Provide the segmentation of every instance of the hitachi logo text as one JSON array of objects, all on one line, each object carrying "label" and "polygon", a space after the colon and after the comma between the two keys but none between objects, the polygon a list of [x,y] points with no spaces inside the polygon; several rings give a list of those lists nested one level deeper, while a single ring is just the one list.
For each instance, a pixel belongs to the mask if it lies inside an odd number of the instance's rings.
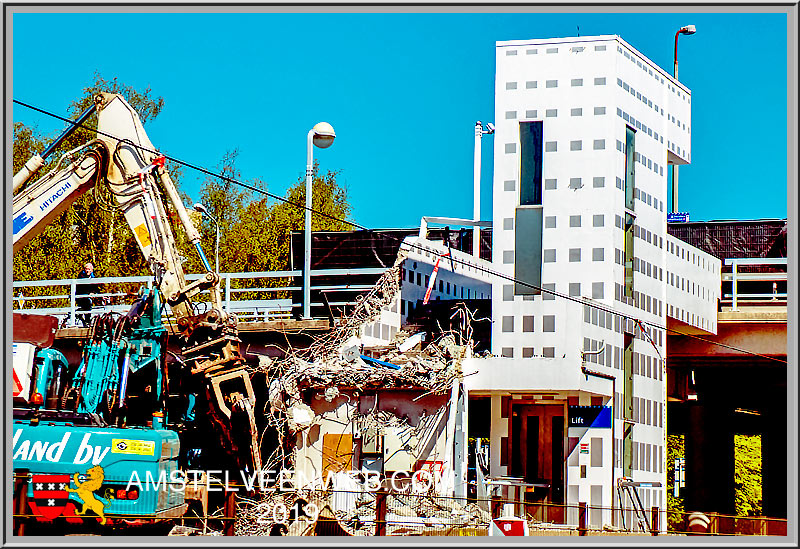
[{"label": "hitachi logo text", "polygon": [[68,179],[64,184],[47,199],[40,205],[40,211],[44,211],[50,207],[55,201],[63,195],[65,191],[69,190],[72,186],[71,182]]}]

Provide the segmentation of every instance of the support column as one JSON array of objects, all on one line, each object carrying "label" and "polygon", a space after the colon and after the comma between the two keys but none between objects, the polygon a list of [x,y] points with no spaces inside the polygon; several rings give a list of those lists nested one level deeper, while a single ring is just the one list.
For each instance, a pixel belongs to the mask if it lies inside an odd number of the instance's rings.
[{"label": "support column", "polygon": [[764,411],[764,426],[761,443],[762,447],[762,514],[768,517],[787,518],[787,420],[785,399],[776,394],[774,401]]},{"label": "support column", "polygon": [[709,399],[707,394],[701,396],[702,401],[690,406],[689,415],[689,423],[685,440],[686,468],[686,485],[685,492],[687,512],[698,511],[735,515],[734,482],[734,444],[733,421],[729,408],[725,403]]}]

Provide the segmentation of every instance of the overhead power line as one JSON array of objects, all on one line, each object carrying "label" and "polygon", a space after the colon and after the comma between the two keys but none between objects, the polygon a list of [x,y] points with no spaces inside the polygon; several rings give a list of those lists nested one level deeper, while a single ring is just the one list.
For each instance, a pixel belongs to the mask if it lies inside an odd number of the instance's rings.
[{"label": "overhead power line", "polygon": [[[593,301],[564,294],[526,282],[500,272],[468,263],[450,256],[450,263],[470,266],[490,276],[495,277],[586,306],[591,307],[599,311],[615,315],[625,320],[630,320],[641,327],[645,325],[679,335],[686,336],[700,341],[784,364],[789,364],[786,360],[780,359],[722,343],[678,330],[620,312]],[[383,233],[354,222],[331,215],[314,209],[246,183],[214,172],[203,167],[156,150],[152,150],[137,144],[129,143],[139,149],[152,154],[163,156],[171,161],[197,171],[242,187],[304,210],[308,209],[312,213],[377,235],[403,244],[403,239],[390,234]],[[89,130],[118,141],[118,137],[99,130],[21,101],[14,99],[14,103],[81,128]],[[422,246],[411,243],[405,244],[422,252],[428,251]]]}]

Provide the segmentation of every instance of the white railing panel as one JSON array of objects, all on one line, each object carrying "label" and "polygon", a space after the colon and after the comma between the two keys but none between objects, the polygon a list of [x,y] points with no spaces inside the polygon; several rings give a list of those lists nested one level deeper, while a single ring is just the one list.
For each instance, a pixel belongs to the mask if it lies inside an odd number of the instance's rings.
[{"label": "white railing panel", "polygon": [[[290,317],[293,309],[302,306],[298,303],[292,303],[291,299],[270,297],[278,292],[300,291],[303,286],[295,285],[267,286],[261,285],[250,288],[235,288],[237,281],[270,280],[286,278],[295,279],[302,276],[302,270],[286,270],[242,273],[220,273],[224,308],[234,313],[243,321],[253,320],[258,321]],[[13,282],[13,302],[17,311],[40,314],[50,314],[62,318],[62,326],[78,326],[77,316],[89,313],[76,308],[76,289],[84,279],[61,279],[56,280],[18,281]],[[103,305],[97,303],[102,296],[114,300],[131,295],[131,292],[117,290],[123,284],[138,284],[152,287],[153,279],[149,276],[130,276],[126,277],[99,277],[91,279],[91,283],[104,285],[103,292],[94,295],[95,305],[90,312],[91,316],[112,312],[124,314],[129,310],[131,304],[115,304]],[[385,268],[359,268],[312,270],[311,277],[330,276],[378,275],[385,273]],[[312,290],[340,292],[344,291],[363,292],[370,290],[373,286],[366,284],[345,284],[312,284]],[[24,295],[34,288],[52,288],[46,295]],[[204,273],[185,274],[186,281],[193,281],[203,277]],[[244,293],[252,293],[264,299],[236,299]],[[350,305],[355,302],[338,301],[330,305]],[[316,307],[324,306],[324,303],[311,303]],[[207,290],[199,293],[207,295]]]},{"label": "white railing panel", "polygon": [[[725,293],[721,298],[722,303],[730,303],[733,311],[739,310],[740,301],[750,304],[757,304],[776,303],[780,305],[787,300],[787,293],[777,291],[777,283],[787,281],[787,272],[739,272],[739,266],[780,266],[787,267],[787,258],[729,258],[724,260],[724,264],[731,267],[731,273],[721,273],[721,281],[732,283],[731,293]],[[773,289],[772,293],[739,292],[739,286],[740,282],[773,282]]]}]

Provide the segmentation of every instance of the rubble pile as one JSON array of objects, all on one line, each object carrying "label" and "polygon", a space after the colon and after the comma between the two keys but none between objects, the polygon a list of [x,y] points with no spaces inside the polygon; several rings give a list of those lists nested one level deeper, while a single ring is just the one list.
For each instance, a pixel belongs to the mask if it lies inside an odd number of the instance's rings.
[{"label": "rubble pile", "polygon": [[[455,344],[455,338],[448,333],[437,342],[432,342],[422,351],[408,351],[401,356],[396,346],[408,336],[403,332],[399,332],[395,344],[386,347],[386,354],[379,355],[381,359],[399,368],[377,367],[366,363],[360,359],[348,362],[340,354],[327,354],[328,359],[309,362],[291,354],[279,362],[273,362],[267,369],[269,384],[269,408],[267,418],[270,426],[274,427],[278,433],[296,432],[305,428],[287,411],[305,409],[312,418],[314,413],[301,398],[301,389],[317,389],[322,393],[326,401],[330,402],[340,395],[340,390],[347,389],[362,391],[373,389],[409,388],[426,391],[414,399],[431,394],[445,394],[461,376],[460,360],[464,354],[464,347]],[[265,462],[268,469],[292,459],[284,451],[282,443]],[[399,419],[388,413],[381,413],[381,425],[393,425]]]},{"label": "rubble pile", "polygon": [[366,440],[369,440],[369,433],[377,433],[382,429],[399,427],[409,429],[413,436],[419,438],[421,433],[428,428],[429,422],[429,416],[422,416],[415,426],[411,425],[407,418],[402,418],[391,412],[383,410],[372,410],[372,411],[358,415],[357,419],[359,428]]},{"label": "rubble pile", "polygon": [[[393,493],[388,495],[387,504],[387,535],[419,534],[430,533],[446,534],[449,530],[463,528],[487,528],[491,518],[490,514],[475,503],[462,504],[457,500],[449,498],[440,498],[429,495]],[[375,494],[364,494],[357,502],[355,508],[335,513],[341,526],[354,535],[373,535],[375,530]]]},{"label": "rubble pile", "polygon": [[490,514],[475,503],[462,504],[458,500],[450,498],[442,498],[431,496],[421,496],[409,494],[392,494],[390,505],[398,505],[393,510],[399,516],[396,520],[400,522],[405,517],[419,517],[424,523],[426,527],[440,528],[464,528],[487,527],[491,519]]},{"label": "rubble pile", "polygon": [[[383,274],[371,291],[360,298],[352,310],[327,333],[317,338],[305,349],[288,349],[282,359],[263,359],[254,370],[267,375],[268,398],[265,409],[268,426],[278,433],[279,443],[272,455],[263,460],[267,470],[294,469],[294,435],[310,428],[318,418],[307,400],[309,390],[318,398],[331,403],[342,395],[346,397],[378,389],[411,389],[419,393],[410,400],[416,401],[428,395],[449,393],[462,376],[461,364],[468,347],[463,344],[463,333],[445,332],[434,341],[423,342],[426,334],[413,334],[400,330],[389,344],[364,348],[361,338],[363,326],[374,321],[397,300],[400,290],[400,266],[406,255],[401,251],[395,264]],[[318,535],[321,523],[323,532],[333,523],[345,535],[373,535],[375,531],[375,493],[365,492],[354,497],[350,506],[334,505],[335,493],[330,490],[313,492],[317,508],[325,511],[316,526],[301,517],[283,518],[278,510],[289,509],[310,502],[311,493],[289,492],[269,492],[252,499],[241,498],[235,527],[237,535]],[[387,532],[448,529],[455,527],[485,527],[489,521],[488,514],[475,504],[464,505],[432,496],[390,494],[387,518]],[[424,412],[411,426],[407,417],[377,408],[377,399],[376,408],[351,418],[363,433],[377,432],[389,427],[398,427],[422,441],[422,431],[429,430],[440,420],[441,410],[431,414]]]},{"label": "rubble pile", "polygon": [[335,515],[339,523],[345,530],[353,535],[359,535],[370,536],[374,534],[375,530],[375,506],[376,502],[374,493],[364,493],[356,501],[355,508],[345,511],[337,511]]},{"label": "rubble pile", "polygon": [[441,393],[449,389],[454,379],[458,378],[458,371],[452,367],[452,361],[445,361],[446,352],[442,347],[449,348],[452,341],[451,336],[445,336],[444,341],[430,343],[423,352],[407,353],[402,357],[395,349],[387,349],[386,354],[379,355],[380,360],[391,364],[399,368],[377,367],[366,363],[360,359],[348,362],[340,356],[332,356],[327,360],[314,362],[310,364],[297,361],[293,370],[285,372],[284,379],[296,385],[308,388],[325,389],[332,387],[342,387],[362,389],[411,387],[425,389],[435,393]]},{"label": "rubble pile", "polygon": [[[302,429],[287,412],[291,409],[308,408],[301,398],[301,389],[318,389],[324,392],[325,399],[329,402],[338,397],[340,389],[351,389],[361,391],[372,389],[403,388],[424,389],[426,394],[441,394],[449,391],[454,381],[461,377],[460,360],[464,354],[465,347],[457,344],[455,335],[447,333],[436,342],[430,342],[423,351],[414,349],[419,345],[402,345],[416,336],[399,331],[391,344],[369,350],[372,356],[384,364],[376,364],[363,360],[360,336],[363,326],[379,318],[381,311],[392,305],[400,291],[400,266],[406,255],[402,251],[393,266],[384,273],[369,292],[359,298],[353,309],[329,332],[319,337],[306,349],[289,349],[282,359],[261,361],[254,370],[267,373],[269,386],[268,423],[279,433],[295,432]],[[267,467],[290,464],[291,459],[281,443],[273,455],[264,460]]]},{"label": "rubble pile", "polygon": [[450,335],[428,345],[424,351],[405,350],[401,352],[397,346],[411,335],[401,331],[396,335],[394,343],[374,350],[379,356],[375,357],[396,367],[379,368],[364,362],[360,357],[360,335],[362,327],[378,318],[382,309],[388,308],[394,301],[400,290],[400,266],[405,256],[401,251],[395,264],[382,275],[370,292],[359,298],[353,310],[328,333],[316,339],[308,348],[301,350],[290,349],[284,358],[259,364],[257,370],[266,372],[271,380],[279,380],[282,391],[294,396],[298,386],[310,388],[347,387],[355,388],[400,387],[406,386],[428,389],[438,393],[448,389],[458,374],[449,368],[450,364],[463,353],[463,347],[456,344],[456,338]]},{"label": "rubble pile", "polygon": [[[344,533],[354,536],[372,536],[375,532],[375,516],[376,498],[374,492],[365,492],[356,499],[353,508],[331,513],[329,504],[330,494],[325,492],[291,493],[271,492],[263,495],[261,500],[248,500],[243,498],[238,508],[234,535],[260,536],[277,535],[300,536],[315,536],[316,523],[308,517],[292,513],[286,516],[285,510],[296,508],[298,502],[302,505],[313,503],[319,511],[319,518],[323,518],[327,511]],[[446,534],[453,529],[464,528],[487,528],[491,519],[490,514],[474,503],[463,505],[456,500],[425,495],[392,493],[387,496],[386,535],[399,535]]]}]

